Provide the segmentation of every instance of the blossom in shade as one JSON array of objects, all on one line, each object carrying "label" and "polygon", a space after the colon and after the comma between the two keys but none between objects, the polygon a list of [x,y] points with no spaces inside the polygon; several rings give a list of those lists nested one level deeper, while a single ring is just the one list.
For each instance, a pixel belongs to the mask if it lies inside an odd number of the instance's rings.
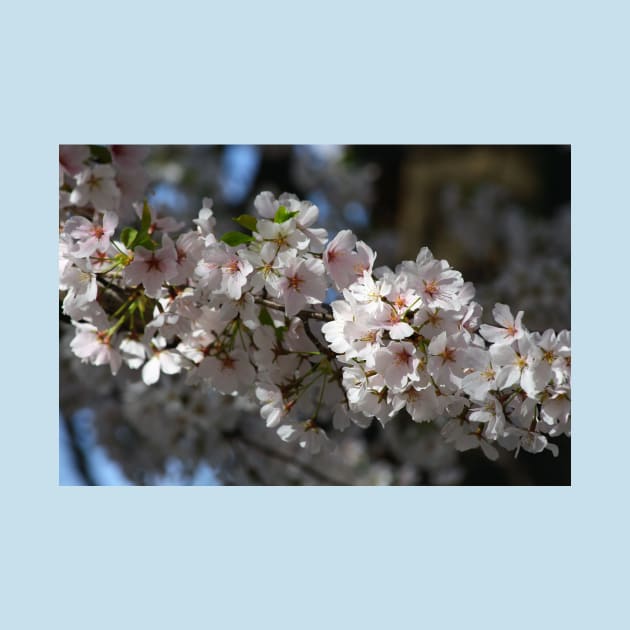
[{"label": "blossom in shade", "polygon": [[76,332],[75,336],[71,342],[70,346],[75,355],[85,361],[97,366],[109,364],[112,374],[116,375],[123,361],[119,352],[112,343],[112,338],[107,331],[99,330],[95,325],[88,323],[76,323]]},{"label": "blossom in shade", "polygon": [[443,406],[441,400],[436,394],[434,387],[427,383],[420,388],[419,383],[412,383],[411,386],[402,392],[395,394],[392,401],[393,405],[390,415],[393,416],[404,407],[408,412],[414,422],[427,422],[433,420],[440,415],[443,410]]},{"label": "blossom in shade", "polygon": [[451,419],[443,428],[441,433],[447,443],[452,443],[458,451],[464,451],[480,447],[488,459],[495,460],[498,458],[499,454],[496,448],[489,444],[488,440],[482,436],[474,423],[464,422],[458,419]]},{"label": "blossom in shade", "polygon": [[67,288],[68,292],[64,298],[63,309],[66,314],[75,319],[80,319],[80,311],[86,306],[95,301],[98,293],[98,288],[95,274],[85,265],[81,261],[80,265],[71,265],[65,268],[60,279],[61,283]]},{"label": "blossom in shade", "polygon": [[172,284],[181,285],[186,284],[193,273],[202,254],[203,241],[196,232],[190,231],[182,234],[178,237],[174,245],[176,253],[177,271],[176,275],[171,280]]},{"label": "blossom in shade", "polygon": [[182,357],[177,351],[167,348],[166,339],[161,336],[157,336],[152,341],[151,348],[153,352],[152,356],[145,364],[142,369],[142,376],[143,380],[146,385],[152,385],[158,381],[161,372],[172,375],[181,372]]},{"label": "blossom in shade", "polygon": [[487,396],[485,402],[480,405],[473,405],[468,412],[468,417],[471,422],[485,424],[483,432],[484,436],[489,439],[494,440],[503,435],[505,430],[505,418],[502,405],[494,396]]},{"label": "blossom in shade", "polygon": [[316,424],[311,421],[293,422],[279,426],[276,432],[281,439],[286,442],[298,442],[301,448],[305,449],[311,454],[316,454],[330,447],[330,442],[324,430]]},{"label": "blossom in shade", "polygon": [[250,388],[256,377],[256,371],[252,365],[246,352],[238,349],[215,356],[205,357],[196,370],[196,378],[201,378],[209,380],[215,389],[224,394],[236,394]]},{"label": "blossom in shade", "polygon": [[67,173],[72,176],[76,175],[84,168],[85,162],[89,159],[90,153],[89,148],[84,145],[59,145],[59,152],[60,180],[60,186],[63,182],[63,174]]},{"label": "blossom in shade", "polygon": [[110,150],[114,163],[125,168],[132,168],[136,167],[146,159],[150,151],[149,147],[142,145],[111,145]]},{"label": "blossom in shade", "polygon": [[85,206],[91,203],[96,209],[103,210],[108,209],[113,210],[117,209],[120,199],[120,191],[116,183],[115,178],[116,172],[112,166],[108,164],[98,164],[92,167],[88,167],[79,172],[75,177],[76,181],[76,186],[71,193],[69,199],[70,203],[79,206]]},{"label": "blossom in shade", "polygon": [[256,384],[255,394],[261,405],[261,416],[265,421],[267,427],[274,427],[278,426],[281,420],[286,416],[288,409],[283,398],[281,391],[277,385],[270,383],[264,383],[260,382]]}]

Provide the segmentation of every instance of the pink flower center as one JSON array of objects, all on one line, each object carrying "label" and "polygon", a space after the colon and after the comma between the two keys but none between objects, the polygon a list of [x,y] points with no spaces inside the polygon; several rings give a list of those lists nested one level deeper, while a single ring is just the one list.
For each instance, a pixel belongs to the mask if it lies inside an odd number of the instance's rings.
[{"label": "pink flower center", "polygon": [[402,348],[395,353],[395,361],[397,365],[404,365],[408,364],[411,354],[404,348]]},{"label": "pink flower center", "polygon": [[111,337],[109,336],[107,331],[99,331],[96,333],[96,337],[99,342],[105,345],[110,345],[110,341]]},{"label": "pink flower center", "polygon": [[439,292],[439,289],[438,284],[436,280],[433,280],[429,282],[423,281],[425,286],[424,291],[426,293],[430,296],[433,297]]},{"label": "pink flower center", "polygon": [[300,277],[296,274],[296,275],[288,277],[288,287],[296,291],[300,291],[300,288],[304,281],[304,279]]},{"label": "pink flower center", "polygon": [[365,335],[359,338],[359,341],[369,342],[370,343],[374,343],[376,342],[377,334],[376,330],[371,330],[373,331],[368,331]]},{"label": "pink flower center", "polygon": [[145,261],[145,263],[147,267],[147,271],[153,271],[151,270],[161,271],[161,263],[160,259],[155,256],[153,253],[149,259]]},{"label": "pink flower center", "polygon": [[91,258],[93,259],[95,264],[100,265],[104,264],[108,259],[107,253],[103,251],[99,250],[97,250],[92,256]]},{"label": "pink flower center", "polygon": [[394,300],[394,304],[397,309],[401,310],[407,306],[407,302],[406,298],[402,295],[398,295],[396,299]]},{"label": "pink flower center", "polygon": [[406,392],[407,400],[412,403],[416,402],[420,397],[418,392],[413,387]]},{"label": "pink flower center", "polygon": [[228,369],[233,370],[235,366],[236,362],[233,358],[228,355],[226,355],[226,357],[222,359],[222,370]]},{"label": "pink flower center", "polygon": [[100,186],[101,180],[98,178],[93,174],[92,174],[87,182],[88,186],[92,190],[95,188],[99,188]]}]

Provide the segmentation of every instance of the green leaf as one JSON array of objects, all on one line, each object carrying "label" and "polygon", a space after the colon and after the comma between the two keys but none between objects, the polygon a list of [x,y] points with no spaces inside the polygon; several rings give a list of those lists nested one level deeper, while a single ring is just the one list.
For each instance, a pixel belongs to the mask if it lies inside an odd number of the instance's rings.
[{"label": "green leaf", "polygon": [[127,227],[122,230],[121,235],[121,240],[125,246],[129,249],[131,249],[134,242],[139,232],[134,228],[130,227]]},{"label": "green leaf", "polygon": [[241,215],[233,219],[237,223],[246,229],[252,231],[252,232],[256,230],[257,223],[257,219],[253,216],[249,215]]},{"label": "green leaf", "polygon": [[141,246],[149,250],[153,251],[158,248],[158,243],[151,238],[148,234],[144,234],[144,235],[140,233],[136,238],[133,244],[133,248]]},{"label": "green leaf", "polygon": [[260,312],[259,319],[260,323],[264,325],[271,326],[273,327],[273,321],[268,311],[265,307],[262,307]]},{"label": "green leaf", "polygon": [[289,329],[285,326],[275,327],[274,330],[275,334],[278,341],[282,342],[284,340],[284,336],[285,332]]},{"label": "green leaf", "polygon": [[89,145],[90,150],[92,159],[99,163],[112,163],[112,157],[110,151],[105,146],[99,145]]},{"label": "green leaf", "polygon": [[241,244],[248,243],[254,240],[252,236],[239,232],[232,231],[226,233],[222,236],[220,240],[224,242],[230,246],[234,247]]},{"label": "green leaf", "polygon": [[121,239],[124,245],[129,249],[134,249],[139,246],[141,246],[152,251],[158,247],[158,243],[153,240],[148,234],[131,227],[125,227],[121,233]]},{"label": "green leaf", "polygon": [[274,223],[283,223],[287,221],[298,214],[298,211],[289,212],[285,206],[280,206],[276,212],[274,218]]},{"label": "green leaf", "polygon": [[138,306],[138,310],[140,314],[141,318],[144,323],[145,319],[145,297],[141,296],[137,302]]},{"label": "green leaf", "polygon": [[151,226],[151,215],[149,206],[147,201],[145,200],[143,205],[143,209],[141,223],[141,228],[140,230],[141,234],[147,234]]}]

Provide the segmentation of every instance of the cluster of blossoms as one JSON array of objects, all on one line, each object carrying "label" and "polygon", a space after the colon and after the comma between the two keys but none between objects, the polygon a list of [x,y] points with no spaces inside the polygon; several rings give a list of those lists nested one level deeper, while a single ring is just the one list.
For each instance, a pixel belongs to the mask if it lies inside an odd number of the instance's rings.
[{"label": "cluster of blossoms", "polygon": [[62,310],[77,330],[69,346],[78,358],[94,365],[109,365],[114,375],[124,365],[140,372],[145,385],[156,384],[163,374],[186,373],[186,383],[257,401],[264,424],[282,439],[315,453],[332,448],[329,431],[346,429],[352,423],[364,429],[375,417],[384,425],[404,409],[414,422],[437,422],[446,441],[460,450],[480,447],[489,458],[497,458],[497,449],[558,452],[548,438],[570,433],[570,332],[534,334],[522,326],[523,311],[514,316],[507,305],[497,304],[492,312],[497,326],[481,324],[481,307],[473,301],[474,289],[459,273],[423,247],[415,261],[403,261],[395,270],[374,267],[376,253],[349,230],[342,230],[330,241],[325,229],[316,227],[318,207],[288,194],[259,193],[254,202],[256,215],[242,215],[234,220],[244,229],[216,236],[212,200],[205,199],[191,230],[169,217],[159,217],[146,201],[130,203],[137,219],[131,225],[120,226],[126,216],[125,168],[134,171],[142,152],[117,157],[115,149],[65,148],[60,158],[60,288],[64,293]]},{"label": "cluster of blossoms", "polygon": [[160,379],[156,385],[146,386],[137,371],[123,369],[113,378],[107,366],[88,369],[70,350],[74,329],[64,324],[60,350],[61,366],[60,401],[65,427],[73,427],[75,438],[67,443],[74,451],[74,457],[83,455],[92,484],[112,483],[111,475],[103,475],[99,463],[104,449],[108,459],[119,466],[126,479],[137,485],[208,483],[218,479],[224,485],[380,485],[455,484],[462,481],[464,473],[457,453],[431,425],[420,425],[410,422],[391,423],[385,431],[367,432],[355,426],[334,435],[334,449],[312,455],[297,442],[284,442],[260,420],[260,406],[255,398],[224,396],[204,387],[192,387],[186,383],[186,373]]}]

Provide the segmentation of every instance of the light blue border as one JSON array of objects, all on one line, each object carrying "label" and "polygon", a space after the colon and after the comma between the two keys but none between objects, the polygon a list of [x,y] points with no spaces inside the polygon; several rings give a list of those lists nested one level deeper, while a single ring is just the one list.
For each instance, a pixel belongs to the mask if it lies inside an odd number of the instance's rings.
[{"label": "light blue border", "polygon": [[[224,628],[482,628],[621,627],[627,578],[627,356],[626,275],[628,182],[627,17],[623,3],[507,2],[336,2],[192,3],[110,3],[96,6],[78,2],[14,3],[4,10],[1,46],[5,69],[2,119],[7,141],[0,152],[4,177],[3,330],[3,392],[9,396],[4,415],[2,443],[3,525],[1,626],[5,628]],[[196,143],[340,143],[573,143],[573,322],[575,346],[573,476],[572,488],[431,488],[381,489],[131,488],[57,488],[57,364],[56,227],[57,143],[86,142]]]}]

